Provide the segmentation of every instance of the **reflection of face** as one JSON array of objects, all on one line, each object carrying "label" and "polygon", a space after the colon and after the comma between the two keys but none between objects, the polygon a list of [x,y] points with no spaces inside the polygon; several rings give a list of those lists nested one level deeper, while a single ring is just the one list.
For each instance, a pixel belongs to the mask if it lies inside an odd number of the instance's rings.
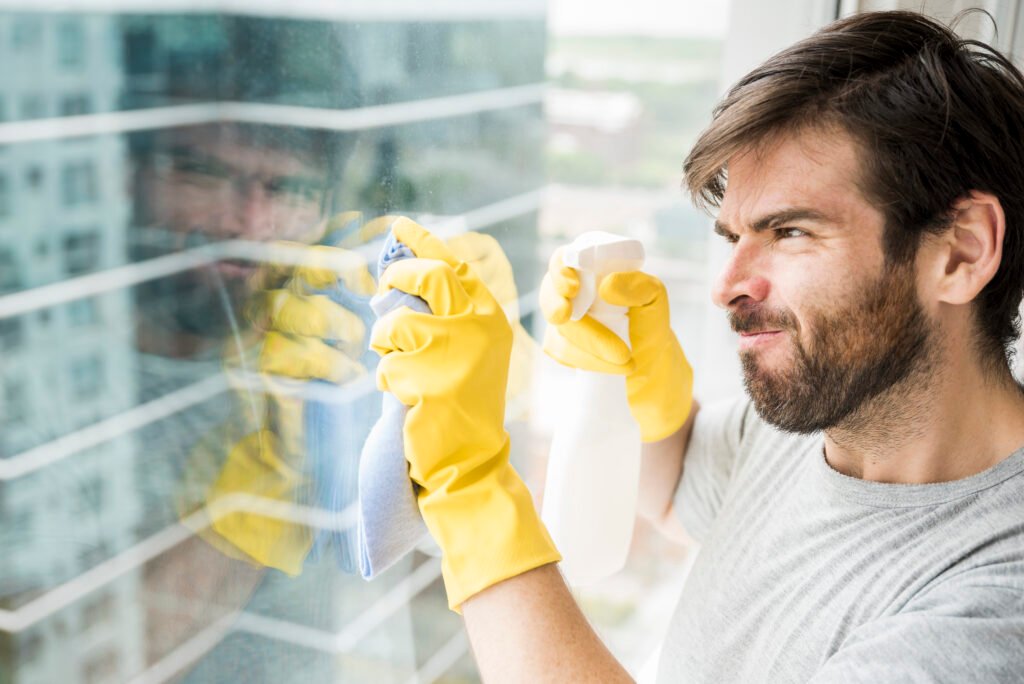
[{"label": "reflection of face", "polygon": [[[173,130],[160,139],[145,189],[146,220],[168,238],[162,252],[235,239],[254,241],[286,240],[308,243],[318,240],[325,181],[324,171],[306,160],[307,152],[293,151],[257,142],[238,128],[227,125]],[[173,311],[167,312],[184,332],[220,337],[232,323],[224,310],[229,305],[236,313],[250,293],[247,281],[256,265],[228,259],[198,270],[188,271],[168,279],[162,286],[169,294]]]},{"label": "reflection of face", "polygon": [[806,132],[760,152],[747,153],[730,160],[727,192],[722,203],[718,229],[733,245],[733,252],[715,287],[714,300],[729,311],[730,323],[741,334],[740,352],[747,389],[760,415],[768,422],[788,431],[807,433],[836,426],[913,373],[928,372],[933,338],[931,324],[918,299],[913,266],[887,266],[882,249],[883,215],[862,198],[854,183],[858,169],[854,145],[843,136]]},{"label": "reflection of face", "polygon": [[322,172],[303,159],[301,154],[275,147],[255,145],[230,126],[187,129],[166,142],[158,152],[153,176],[156,184],[152,191],[154,221],[165,229],[183,233],[199,232],[209,241],[238,238],[257,241],[278,240],[309,241],[314,235],[319,218],[324,184]]}]

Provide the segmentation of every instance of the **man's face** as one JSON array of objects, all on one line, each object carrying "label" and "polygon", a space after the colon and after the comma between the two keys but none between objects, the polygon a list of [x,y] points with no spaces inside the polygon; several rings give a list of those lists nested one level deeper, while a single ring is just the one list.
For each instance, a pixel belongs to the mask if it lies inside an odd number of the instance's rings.
[{"label": "man's face", "polygon": [[857,149],[844,133],[806,132],[779,140],[767,148],[738,155],[729,161],[727,188],[715,230],[732,243],[732,253],[714,288],[713,300],[728,311],[732,328],[740,333],[740,353],[747,389],[761,417],[788,432],[810,433],[850,422],[871,400],[896,401],[900,398],[887,390],[914,373],[927,373],[933,340],[932,324],[919,302],[914,265],[887,265],[882,248],[884,217],[857,189]]},{"label": "man's face", "polygon": [[[322,231],[321,207],[324,191],[324,170],[315,167],[299,153],[250,142],[237,128],[225,125],[189,128],[170,132],[161,139],[159,150],[146,176],[144,220],[162,233],[164,244],[160,249],[173,251],[232,239],[260,242],[279,240],[314,243]],[[226,306],[238,311],[252,293],[251,279],[258,263],[225,258],[203,268],[186,271],[166,279],[161,285],[173,294],[164,315],[182,331],[216,340],[231,331],[232,319],[224,310]]]}]

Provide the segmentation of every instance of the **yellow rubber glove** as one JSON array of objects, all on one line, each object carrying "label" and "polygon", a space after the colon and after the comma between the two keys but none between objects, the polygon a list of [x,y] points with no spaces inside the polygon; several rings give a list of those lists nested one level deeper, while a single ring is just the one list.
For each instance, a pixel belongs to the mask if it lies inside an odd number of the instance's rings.
[{"label": "yellow rubber glove", "polygon": [[[229,452],[224,466],[208,495],[208,503],[239,494],[275,501],[294,502],[296,489],[304,483],[302,474],[283,457],[281,444],[276,434],[264,429],[248,435],[233,446]],[[304,560],[311,547],[313,539],[312,531],[304,525],[248,511],[243,509],[214,516],[211,527],[221,537],[260,565],[276,568],[292,576],[300,574]],[[227,498],[233,502],[239,498]]]},{"label": "yellow rubber glove", "polygon": [[[246,317],[262,337],[254,369],[264,376],[264,392],[246,396],[244,403],[253,402],[260,413],[258,430],[222,447],[227,453],[224,464],[208,492],[207,500],[210,504],[238,494],[287,503],[297,503],[307,482],[303,476],[305,448],[302,399],[290,391],[295,381],[320,379],[339,384],[355,379],[367,372],[356,359],[365,347],[366,327],[359,316],[322,294],[310,294],[316,290],[329,290],[342,282],[349,291],[365,296],[372,294],[376,286],[364,260],[353,252],[333,247],[280,243],[276,244],[292,263],[265,263],[254,275],[250,283],[253,293],[245,310]],[[313,541],[313,533],[306,526],[241,509],[214,518],[211,530],[257,564],[282,570],[291,575],[299,574]],[[229,367],[241,365],[237,357],[228,359]],[[223,543],[210,542],[223,549]]]},{"label": "yellow rubber glove", "polygon": [[598,296],[611,305],[628,307],[630,345],[626,345],[617,335],[588,315],[577,321],[571,321],[572,301],[579,291],[580,281],[576,270],[563,264],[561,250],[555,250],[540,289],[541,310],[549,323],[544,340],[544,351],[558,362],[571,367],[592,371],[625,375],[630,409],[640,428],[642,440],[646,442],[658,441],[676,432],[686,420],[692,407],[693,371],[670,325],[669,304],[665,285],[654,276],[638,271],[614,273],[605,277],[599,285]]},{"label": "yellow rubber glove", "polygon": [[520,322],[518,294],[512,265],[497,240],[489,235],[476,232],[465,232],[450,238],[445,242],[455,257],[470,266],[504,310],[513,331],[513,342],[509,369],[506,399],[509,404],[506,418],[523,417],[526,412],[529,391],[537,345]]},{"label": "yellow rubber glove", "polygon": [[508,367],[513,335],[505,313],[477,275],[466,263],[458,260],[442,242],[413,221],[402,218],[391,226],[397,238],[419,258],[395,262],[385,272],[378,287],[381,294],[393,288],[424,298],[433,314],[416,313],[404,306],[379,319],[371,331],[371,347],[382,356],[377,373],[378,388],[393,394],[409,408],[404,425],[405,454],[410,466],[410,477],[421,487],[417,502],[426,525],[443,552],[442,569],[450,607],[455,611],[468,598],[491,585],[561,558],[536,510],[529,491],[509,462],[510,441],[503,424]]}]

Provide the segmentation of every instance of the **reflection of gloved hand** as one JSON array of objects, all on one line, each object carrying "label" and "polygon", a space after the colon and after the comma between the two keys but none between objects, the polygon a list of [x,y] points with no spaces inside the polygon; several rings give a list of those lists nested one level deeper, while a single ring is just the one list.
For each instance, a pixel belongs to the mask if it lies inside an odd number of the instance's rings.
[{"label": "reflection of gloved hand", "polygon": [[542,282],[540,296],[542,312],[549,323],[544,340],[544,351],[563,365],[592,371],[625,375],[630,409],[640,428],[643,442],[652,442],[668,437],[682,426],[689,414],[692,403],[693,372],[670,325],[668,296],[663,283],[653,276],[639,271],[612,273],[601,280],[598,296],[610,304],[628,307],[630,346],[626,345],[617,335],[588,315],[577,321],[571,321],[572,300],[579,291],[580,281],[576,270],[563,264],[560,249],[551,258],[549,269]]},{"label": "reflection of gloved hand", "polygon": [[371,296],[376,286],[364,260],[353,252],[333,247],[290,244],[285,247],[302,254],[304,263],[300,266],[269,264],[257,271],[253,281],[254,294],[246,310],[246,317],[265,334],[258,368],[265,373],[299,379],[317,378],[340,383],[362,374],[365,370],[352,358],[359,358],[365,337],[366,326],[358,315],[332,299],[327,293],[342,284],[348,292],[361,296]]},{"label": "reflection of gloved hand", "polygon": [[405,452],[412,479],[422,487],[417,500],[426,525],[443,552],[442,569],[451,608],[456,609],[466,599],[494,583],[561,559],[538,515],[528,490],[509,463],[509,439],[503,425],[506,386],[512,334],[506,315],[476,273],[429,232],[408,219],[400,219],[391,226],[398,240],[410,248],[418,258],[393,263],[382,276],[379,293],[395,288],[425,299],[433,314],[417,313],[403,307],[380,318],[371,332],[371,347],[382,356],[376,379],[381,390],[391,392],[409,408],[404,425]]},{"label": "reflection of gloved hand", "polygon": [[[306,482],[305,441],[302,400],[288,392],[288,380],[324,380],[339,385],[366,373],[358,358],[365,345],[366,325],[358,314],[339,303],[339,291],[352,301],[371,295],[376,286],[364,260],[353,252],[333,247],[277,243],[284,253],[300,259],[301,265],[264,264],[252,278],[253,293],[244,314],[262,336],[256,368],[267,378],[264,396],[253,399],[260,402],[257,430],[226,447],[227,458],[207,497],[211,501],[237,493],[284,502],[296,502]],[[313,532],[302,525],[240,510],[220,517],[213,522],[214,531],[259,564],[298,574],[313,542]]]},{"label": "reflection of gloved hand", "polygon": [[[446,244],[455,257],[470,266],[504,310],[512,328],[513,342],[509,367],[507,399],[510,403],[517,402],[521,414],[525,407],[537,345],[520,322],[518,295],[512,266],[498,241],[490,235],[474,232],[465,232],[449,238]],[[510,406],[509,411],[516,410]]]}]

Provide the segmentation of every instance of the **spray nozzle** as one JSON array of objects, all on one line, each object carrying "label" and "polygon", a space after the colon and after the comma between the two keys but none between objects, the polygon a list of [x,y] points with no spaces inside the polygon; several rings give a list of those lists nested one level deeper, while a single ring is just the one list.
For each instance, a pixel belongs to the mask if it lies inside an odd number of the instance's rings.
[{"label": "spray nozzle", "polygon": [[598,286],[602,278],[609,273],[639,270],[644,265],[645,253],[642,243],[638,240],[602,231],[591,231],[581,235],[563,250],[562,259],[564,264],[578,270],[580,277],[580,291],[573,300],[572,320],[580,320],[597,300]]}]

